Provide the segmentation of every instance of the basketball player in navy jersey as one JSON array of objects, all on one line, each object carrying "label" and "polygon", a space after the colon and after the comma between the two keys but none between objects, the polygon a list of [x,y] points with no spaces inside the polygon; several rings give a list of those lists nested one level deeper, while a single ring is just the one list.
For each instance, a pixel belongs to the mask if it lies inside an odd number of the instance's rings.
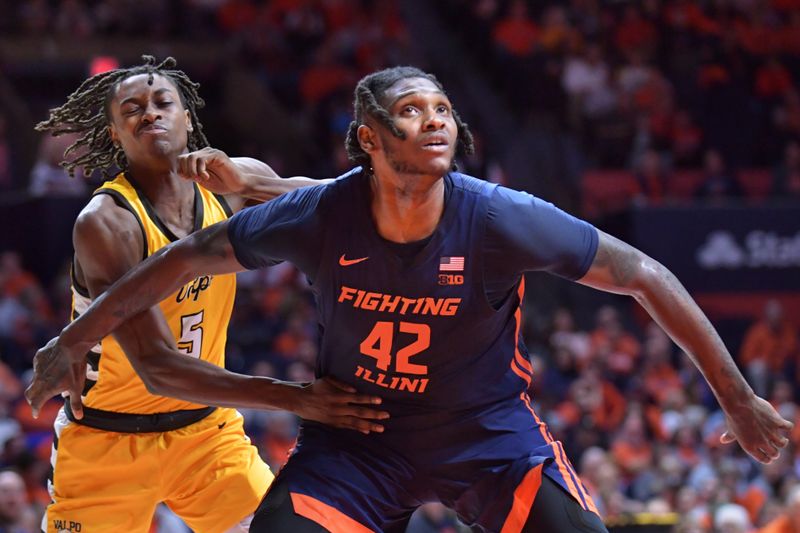
[{"label": "basketball player in navy jersey", "polygon": [[99,339],[197,276],[258,268],[289,259],[311,279],[323,332],[316,374],[338,378],[363,392],[380,394],[390,415],[383,433],[364,435],[305,421],[296,450],[258,509],[250,531],[335,532],[402,531],[413,511],[426,501],[439,501],[456,510],[464,521],[497,532],[606,531],[593,503],[565,455],[533,409],[527,391],[533,376],[519,332],[524,271],[544,270],[602,290],[633,296],[701,368],[728,418],[724,442],[736,440],[756,460],[769,464],[789,441],[784,434],[793,426],[748,387],[713,327],[674,276],[662,265],[626,244],[536,198],[453,172],[456,148],[470,149],[471,138],[436,78],[417,69],[402,66],[368,75],[356,87],[355,117],[347,137],[348,151],[359,167],[327,184],[297,190],[168,246],[127,274],[63,331],[59,340],[38,352],[36,394],[29,396],[36,405],[51,379],[63,379],[64,370],[52,361],[75,360]]}]

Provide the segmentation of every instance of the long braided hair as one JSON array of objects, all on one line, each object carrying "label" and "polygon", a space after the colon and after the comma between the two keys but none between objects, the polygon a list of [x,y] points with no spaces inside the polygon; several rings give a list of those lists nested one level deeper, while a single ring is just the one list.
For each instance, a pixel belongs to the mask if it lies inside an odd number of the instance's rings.
[{"label": "long braided hair", "polygon": [[[202,130],[202,125],[197,116],[197,109],[204,107],[205,103],[198,93],[199,84],[194,82],[181,70],[175,70],[176,60],[170,56],[158,64],[153,56],[142,55],[143,64],[128,68],[116,69],[93,76],[84,81],[68,98],[64,105],[50,110],[49,119],[38,123],[34,129],[42,132],[49,131],[54,136],[69,133],[77,133],[82,135],[66,149],[61,165],[74,177],[76,167],[82,167],[84,176],[100,169],[106,177],[110,177],[109,167],[115,165],[122,170],[127,169],[127,160],[122,148],[112,142],[108,127],[111,122],[110,105],[119,83],[130,77],[141,74],[148,74],[148,84],[152,84],[155,73],[165,77],[176,87],[184,108],[188,110],[194,131],[188,133],[188,146],[191,151],[208,146],[208,142]],[[68,157],[77,153],[77,157]]]},{"label": "long braided hair", "polygon": [[[385,127],[397,138],[404,139],[405,135],[395,125],[388,111],[378,103],[388,89],[400,80],[411,78],[424,78],[435,84],[440,91],[445,92],[443,87],[436,77],[417,68],[408,66],[400,66],[382,70],[368,75],[358,82],[354,94],[354,119],[349,126],[345,142],[346,151],[350,160],[366,169],[370,169],[371,163],[369,155],[360,146],[357,135],[358,127],[363,124],[368,116],[376,120]],[[467,155],[474,153],[474,141],[467,124],[463,122],[457,112],[453,110],[453,117],[458,129],[457,144],[456,148],[457,154]]]}]

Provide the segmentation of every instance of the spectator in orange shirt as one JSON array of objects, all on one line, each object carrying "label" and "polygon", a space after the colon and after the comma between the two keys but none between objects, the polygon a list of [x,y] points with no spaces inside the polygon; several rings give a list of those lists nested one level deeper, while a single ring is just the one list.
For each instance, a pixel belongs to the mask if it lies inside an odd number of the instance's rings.
[{"label": "spectator in orange shirt", "polygon": [[786,498],[784,512],[778,517],[759,530],[759,533],[800,533],[800,485],[796,485],[789,492]]},{"label": "spectator in orange shirt", "polygon": [[627,412],[622,427],[616,436],[611,447],[611,454],[629,481],[632,481],[635,477],[653,466],[653,449],[650,438],[647,434],[647,425],[641,407],[634,404]]},{"label": "spectator in orange shirt", "polygon": [[744,365],[750,382],[758,395],[759,389],[766,393],[774,376],[785,374],[796,357],[797,353],[797,329],[785,319],[782,306],[779,301],[773,299],[768,301],[765,307],[763,318],[748,329],[739,356],[740,363]]},{"label": "spectator in orange shirt", "polygon": [[641,347],[638,341],[629,333],[623,329],[617,310],[611,306],[603,306],[598,311],[596,317],[596,328],[591,335],[593,358],[603,360],[614,377],[623,380],[629,376],[633,371],[636,363],[640,357]]},{"label": "spectator in orange shirt", "polygon": [[574,426],[580,423],[587,427],[594,428],[601,432],[607,432],[617,427],[625,414],[625,399],[616,387],[602,377],[603,362],[595,360],[584,372],[580,378],[573,382],[567,400],[558,406],[557,413],[568,425]]},{"label": "spectator in orange shirt", "polygon": [[646,338],[644,346],[644,365],[642,377],[645,391],[657,401],[660,406],[674,391],[683,387],[680,377],[671,362],[671,354],[672,344],[669,338],[657,324],[651,323],[647,328]]},{"label": "spectator in orange shirt", "polygon": [[529,57],[534,53],[538,40],[539,29],[529,15],[527,5],[524,0],[514,0],[509,7],[507,16],[497,22],[493,30],[493,39],[500,49],[506,53],[520,58]]}]

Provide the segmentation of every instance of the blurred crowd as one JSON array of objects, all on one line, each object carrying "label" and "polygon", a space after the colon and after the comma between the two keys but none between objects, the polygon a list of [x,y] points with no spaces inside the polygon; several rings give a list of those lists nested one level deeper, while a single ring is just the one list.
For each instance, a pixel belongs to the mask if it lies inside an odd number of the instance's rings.
[{"label": "blurred crowd", "polygon": [[[567,2],[528,2],[524,0],[447,0],[441,7],[450,16],[464,19],[459,33],[465,48],[490,74],[496,87],[515,110],[520,110],[523,121],[554,123],[557,130],[573,132],[580,138],[589,169],[626,169],[632,179],[632,197],[657,204],[674,197],[707,199],[734,198],[752,194],[800,197],[800,3],[792,0],[647,0],[640,2],[602,2],[598,0],[571,0]],[[750,169],[762,169],[758,174],[746,173]]]},{"label": "blurred crowd", "polygon": [[[750,197],[800,197],[800,2],[794,0],[648,0],[640,2],[489,0],[448,0],[435,3],[431,13],[460,45],[460,53],[505,101],[519,128],[544,127],[552,134],[578,138],[582,162],[590,181],[596,170],[623,170],[628,199],[657,204],[674,199],[719,199]],[[334,174],[348,168],[342,140],[351,116],[352,88],[361,75],[386,66],[407,63],[435,69],[406,22],[417,2],[350,0],[147,0],[143,1],[75,0],[0,0],[5,17],[0,27],[16,38],[45,35],[57,46],[62,40],[100,42],[109,37],[192,43],[197,50],[215,50],[219,53],[189,73],[203,83],[203,93],[210,105],[203,113],[212,143],[230,151],[265,158],[277,168],[320,176]],[[81,194],[83,186],[73,180],[59,183],[52,146],[41,146],[35,168],[20,169],[12,156],[13,142],[0,106],[0,188],[13,187],[14,171],[31,175],[27,187],[33,194]],[[476,102],[456,102],[478,136],[478,154],[461,167],[502,181],[502,169],[490,169],[492,162],[502,160],[502,143],[490,143],[494,152],[488,155]],[[71,87],[47,78],[50,88],[32,93],[32,115],[42,117],[46,108],[60,102]],[[222,139],[213,134],[218,127],[226,132]]]},{"label": "blurred crowd", "polygon": [[[585,168],[584,195],[592,200],[610,186],[626,208],[633,202],[656,204],[693,198],[717,202],[738,198],[800,198],[800,0],[645,0],[641,2],[486,0],[444,0],[431,5],[464,54],[514,112],[517,128],[544,128],[553,135],[576,137]],[[644,514],[662,517],[682,532],[800,533],[800,429],[779,461],[762,468],[735,446],[719,444],[725,420],[700,373],[656,325],[638,322],[627,305],[599,305],[593,319],[578,323],[576,308],[545,311],[544,326],[526,327],[535,374],[532,394],[555,436],[562,441],[604,516],[613,524]],[[209,105],[200,113],[212,143],[232,153],[263,158],[279,172],[326,176],[348,169],[343,140],[351,115],[352,88],[363,73],[404,62],[432,69],[411,36],[406,11],[413,2],[352,0],[0,0],[0,36],[83,42],[108,38],[197,43],[198,50],[220,49],[222,59],[188,72],[204,84],[201,90]],[[53,280],[37,280],[14,251],[0,252],[0,469],[0,533],[38,531],[37,517],[50,499],[45,491],[56,399],[34,420],[22,397],[34,352],[66,324],[70,303],[66,266]],[[283,265],[240,276],[226,359],[231,370],[298,381],[313,380],[318,331],[313,299],[303,277],[292,267]],[[786,417],[800,422],[798,325],[772,300],[733,351],[752,386]],[[100,177],[69,179],[58,164],[70,137],[42,139],[35,160],[26,166],[19,156],[18,118],[7,108],[0,91],[0,192],[24,189],[34,196],[87,196]],[[286,412],[245,412],[247,431],[273,469],[282,466],[297,434],[297,420]],[[503,182],[502,153],[491,154],[470,102],[463,113],[477,135],[478,154],[460,163],[463,170]],[[464,529],[445,508],[430,505],[412,521],[411,533],[454,532]],[[30,114],[39,119],[78,85],[71,78],[30,93]],[[153,530],[180,531],[165,512]],[[582,216],[596,218],[598,202],[589,201]]]}]

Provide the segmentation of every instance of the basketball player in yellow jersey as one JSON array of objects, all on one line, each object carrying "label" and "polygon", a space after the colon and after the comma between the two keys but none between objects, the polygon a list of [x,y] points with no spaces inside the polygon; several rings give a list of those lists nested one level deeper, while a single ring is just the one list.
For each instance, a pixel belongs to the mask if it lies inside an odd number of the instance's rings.
[{"label": "basketball player in yellow jersey", "polygon": [[[54,471],[49,487],[53,500],[43,519],[43,531],[148,532],[156,505],[163,501],[196,532],[247,531],[252,514],[274,477],[244,433],[241,414],[229,407],[279,408],[293,411],[301,417],[366,432],[383,430],[379,421],[389,415],[368,406],[381,402],[329,379],[305,386],[234,374],[223,370],[226,334],[235,292],[235,276],[199,276],[153,308],[136,316],[90,351],[85,375],[71,377],[84,384],[83,395],[73,393],[56,419],[52,460]],[[73,319],[128,270],[169,243],[222,220],[241,208],[246,197],[262,201],[310,182],[299,178],[283,180],[259,161],[241,158],[218,165],[211,150],[196,151],[207,144],[195,112],[203,103],[191,82],[171,58],[159,64],[145,55],[145,65],[112,71],[90,78],[36,129],[58,133],[74,131],[84,133],[70,150],[83,150],[82,155],[65,165],[72,173],[78,164],[88,171],[108,168],[113,162],[124,171],[98,188],[74,224]],[[208,177],[227,172],[238,174],[241,194],[224,197],[181,177],[181,165],[200,169]],[[204,360],[203,373],[182,371],[192,358]]]}]

